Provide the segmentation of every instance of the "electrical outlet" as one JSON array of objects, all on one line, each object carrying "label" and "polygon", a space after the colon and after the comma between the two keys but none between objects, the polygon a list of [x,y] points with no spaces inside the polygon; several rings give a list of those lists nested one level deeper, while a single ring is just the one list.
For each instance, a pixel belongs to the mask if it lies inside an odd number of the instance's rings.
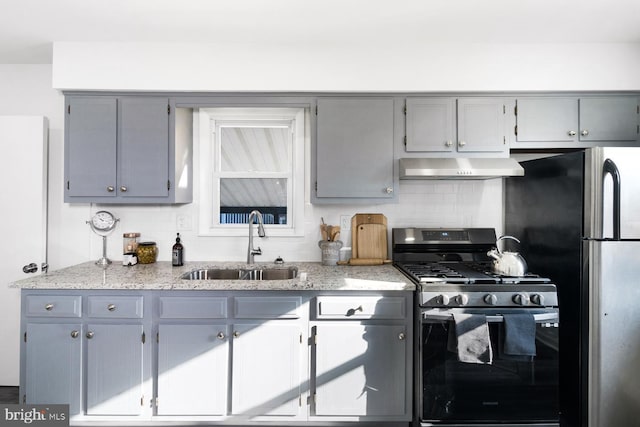
[{"label": "electrical outlet", "polygon": [[192,220],[190,215],[184,214],[179,214],[176,218],[176,229],[179,231],[190,231],[192,228]]},{"label": "electrical outlet", "polygon": [[341,233],[343,233],[351,230],[351,217],[347,215],[341,215],[340,218],[340,227]]}]

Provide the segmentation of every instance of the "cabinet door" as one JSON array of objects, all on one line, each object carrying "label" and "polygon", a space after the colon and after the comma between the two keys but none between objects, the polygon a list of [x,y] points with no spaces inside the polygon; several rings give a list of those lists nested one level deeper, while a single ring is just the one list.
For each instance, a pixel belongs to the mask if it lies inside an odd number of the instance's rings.
[{"label": "cabinet door", "polygon": [[451,152],[455,150],[454,141],[456,141],[456,129],[455,98],[411,98],[406,100],[406,151],[411,152]]},{"label": "cabinet door", "polygon": [[505,125],[505,106],[503,100],[499,98],[460,98],[458,101],[458,135],[457,148],[458,152],[501,152],[508,153],[508,146],[506,142]]},{"label": "cabinet door", "polygon": [[581,141],[636,141],[638,138],[638,98],[634,97],[612,97],[580,98],[580,132],[579,136]]},{"label": "cabinet door", "polygon": [[298,322],[288,321],[271,321],[263,323],[237,324],[233,326],[232,387],[232,415],[261,415],[294,417],[301,414],[301,388],[302,368],[301,364],[302,338],[302,328]]},{"label": "cabinet door", "polygon": [[578,141],[578,98],[536,98],[521,98],[517,100],[517,123],[516,142],[544,142],[548,141],[569,142]]},{"label": "cabinet door", "polygon": [[41,324],[31,323],[26,326],[27,339],[26,344],[26,382],[25,386],[26,404],[69,404],[70,415],[78,414],[80,409],[81,381],[82,381],[81,372],[82,328],[80,323],[66,324]]},{"label": "cabinet door", "polygon": [[87,341],[87,369],[86,373],[87,401],[87,415],[138,415],[142,413],[144,403],[143,384],[143,327],[139,324],[112,325],[108,324],[88,324],[86,333]]},{"label": "cabinet door", "polygon": [[407,367],[406,362],[407,340],[405,327],[401,325],[368,325],[346,322],[320,323],[315,328],[315,416],[354,416],[374,420],[378,418],[392,416],[408,416],[411,403],[407,401],[406,390]]},{"label": "cabinet door", "polygon": [[116,197],[116,148],[117,126],[117,99],[112,97],[69,97],[67,104],[65,126],[66,131],[65,146],[65,202],[67,197],[91,196],[110,197]]},{"label": "cabinet door", "polygon": [[121,98],[118,111],[119,129],[118,139],[119,143],[118,164],[118,191],[120,197],[167,197],[169,193],[168,182],[169,178],[169,123],[168,100],[163,98],[154,98]]},{"label": "cabinet door", "polygon": [[390,98],[319,98],[317,106],[317,134],[316,149],[317,181],[316,196],[320,198],[393,198],[393,178],[394,99]]},{"label": "cabinet door", "polygon": [[159,325],[158,348],[158,415],[225,415],[227,407],[227,388],[229,377],[228,365],[229,347],[228,326],[224,324],[199,324]]}]

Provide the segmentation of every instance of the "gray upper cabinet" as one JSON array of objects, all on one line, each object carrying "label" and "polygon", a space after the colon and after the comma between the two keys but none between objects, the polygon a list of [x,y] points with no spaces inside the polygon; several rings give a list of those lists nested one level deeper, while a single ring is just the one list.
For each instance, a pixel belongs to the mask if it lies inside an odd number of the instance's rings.
[{"label": "gray upper cabinet", "polygon": [[336,203],[363,200],[381,201],[394,199],[394,163],[393,158],[394,136],[394,99],[390,97],[378,98],[368,98],[338,97],[334,98],[317,98],[317,122],[315,152],[316,179],[314,196],[314,202],[323,202]]},{"label": "gray upper cabinet", "polygon": [[[66,103],[65,126],[65,202],[130,203],[188,203],[192,200],[191,177],[183,174],[191,174],[192,152],[191,110],[173,108],[167,98],[161,97],[69,96]],[[179,180],[186,185],[178,185]]]},{"label": "gray upper cabinet", "polygon": [[525,97],[517,99],[515,138],[514,148],[552,148],[585,147],[596,145],[634,145],[638,139],[638,98],[634,96],[611,96],[607,97]]},{"label": "gray upper cabinet", "polygon": [[461,156],[476,156],[488,153],[492,156],[508,155],[509,146],[507,142],[506,113],[506,101],[502,98],[491,97],[465,98],[432,97],[406,99],[406,136],[405,151],[410,152],[427,152],[438,157]]}]

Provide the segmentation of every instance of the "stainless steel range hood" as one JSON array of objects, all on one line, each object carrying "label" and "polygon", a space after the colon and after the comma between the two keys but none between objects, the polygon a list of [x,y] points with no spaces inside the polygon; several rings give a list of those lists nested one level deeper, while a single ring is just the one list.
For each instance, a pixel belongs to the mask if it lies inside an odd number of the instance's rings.
[{"label": "stainless steel range hood", "polygon": [[487,179],[511,176],[524,176],[524,170],[517,161],[511,158],[402,158],[400,161],[400,179]]}]

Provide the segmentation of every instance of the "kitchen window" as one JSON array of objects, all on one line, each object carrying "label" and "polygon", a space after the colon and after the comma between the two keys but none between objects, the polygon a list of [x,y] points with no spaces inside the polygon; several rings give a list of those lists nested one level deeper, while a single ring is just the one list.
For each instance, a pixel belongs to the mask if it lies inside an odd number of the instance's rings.
[{"label": "kitchen window", "polygon": [[198,114],[199,140],[200,217],[199,226],[199,235],[246,235],[249,213],[253,210],[258,210],[262,213],[267,232],[270,236],[294,236],[303,234],[304,196],[304,174],[305,118],[304,109],[296,108],[202,108]]}]

